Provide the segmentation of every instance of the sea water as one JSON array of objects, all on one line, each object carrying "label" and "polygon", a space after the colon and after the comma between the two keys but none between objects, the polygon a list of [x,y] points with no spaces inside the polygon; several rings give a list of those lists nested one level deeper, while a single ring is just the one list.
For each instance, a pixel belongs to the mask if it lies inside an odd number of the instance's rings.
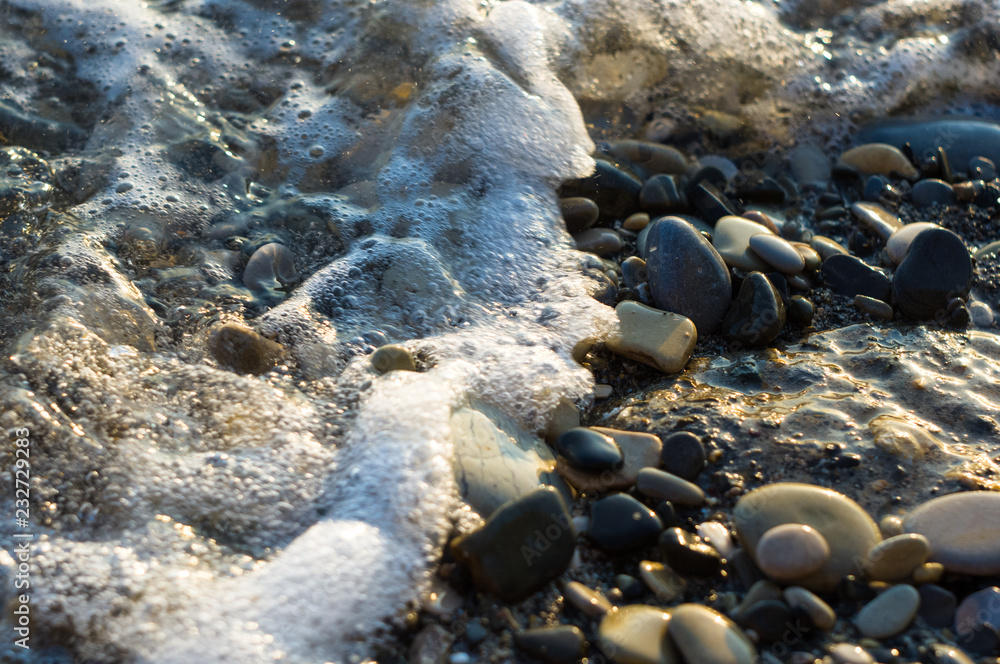
[{"label": "sea water", "polygon": [[[4,657],[20,661],[289,662],[362,661],[419,600],[459,507],[448,424],[451,411],[474,399],[492,403],[530,431],[541,431],[558,404],[591,405],[593,378],[572,359],[577,343],[607,334],[612,311],[590,298],[601,261],[576,253],[558,215],[556,186],[592,169],[593,140],[625,136],[669,140],[676,124],[691,121],[708,131],[736,118],[772,146],[809,142],[831,151],[846,145],[856,124],[892,113],[984,109],[1000,80],[989,36],[997,32],[998,8],[994,2],[747,2],[736,0],[249,0],[164,0],[136,3],[108,0],[6,0],[0,7],[0,102],[6,105],[3,142],[42,153],[53,171],[18,189],[4,224],[3,427],[30,432],[32,518],[25,528],[3,518],[5,542],[18,533],[32,536],[30,603],[33,651],[4,643]],[[210,328],[226,321],[247,322],[284,345],[289,359],[265,377],[240,376],[215,364],[205,347]],[[302,283],[262,295],[243,288],[241,248],[231,241],[280,241],[294,252]],[[426,370],[377,376],[366,355],[383,342],[407,343]],[[14,593],[17,560],[4,556],[4,600]],[[966,357],[990,376],[996,365],[969,345]],[[6,513],[14,514],[13,480],[0,499]],[[717,382],[725,367],[708,364],[703,379]]]}]

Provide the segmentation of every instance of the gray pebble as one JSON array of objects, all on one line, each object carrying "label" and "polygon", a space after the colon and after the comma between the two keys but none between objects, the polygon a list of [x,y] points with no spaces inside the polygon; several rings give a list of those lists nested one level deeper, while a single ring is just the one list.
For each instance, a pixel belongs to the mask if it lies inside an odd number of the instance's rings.
[{"label": "gray pebble", "polygon": [[644,468],[638,472],[636,487],[638,491],[651,498],[667,500],[676,505],[688,507],[699,507],[705,503],[705,494],[698,486],[679,477],[655,468]]},{"label": "gray pebble", "polygon": [[918,182],[913,186],[911,194],[914,204],[920,207],[927,207],[934,204],[949,205],[954,201],[954,195],[951,184],[938,179],[925,179]]},{"label": "gray pebble", "polygon": [[855,296],[854,303],[857,308],[866,313],[879,320],[886,321],[891,321],[893,317],[893,310],[891,305],[882,300],[859,294]]},{"label": "gray pebble", "polygon": [[914,587],[906,584],[901,584],[889,588],[862,608],[855,618],[855,623],[862,634],[871,638],[882,639],[897,635],[906,629],[916,616],[920,603],[920,595]]},{"label": "gray pebble", "polygon": [[982,157],[972,157],[969,163],[969,171],[968,176],[970,180],[983,180],[988,181],[997,178],[997,172],[995,164],[992,160]]},{"label": "gray pebble", "polygon": [[595,254],[599,256],[607,256],[618,252],[623,248],[624,242],[619,234],[609,228],[590,228],[572,235],[578,250]]}]

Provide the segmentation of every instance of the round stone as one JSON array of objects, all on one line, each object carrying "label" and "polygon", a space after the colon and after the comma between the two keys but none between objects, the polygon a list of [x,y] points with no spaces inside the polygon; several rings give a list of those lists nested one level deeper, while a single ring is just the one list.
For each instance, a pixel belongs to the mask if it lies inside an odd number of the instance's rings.
[{"label": "round stone", "polygon": [[698,331],[694,323],[682,315],[668,312],[631,301],[622,301],[615,310],[619,320],[619,332],[608,339],[605,344],[613,352],[654,367],[666,373],[676,373],[683,369],[691,355],[697,340]]},{"label": "round stone", "polygon": [[611,228],[590,228],[573,235],[574,240],[578,250],[602,256],[607,256],[618,252],[623,248],[624,243],[620,235]]},{"label": "round stone", "polygon": [[920,207],[926,207],[937,204],[942,205],[948,205],[954,202],[954,194],[950,184],[940,179],[929,178],[917,182],[913,187],[911,193],[914,204]]},{"label": "round stone", "polygon": [[298,277],[294,264],[294,256],[290,250],[280,243],[270,243],[262,246],[255,251],[246,265],[243,276],[243,282],[246,287],[253,291],[274,290],[297,281]]},{"label": "round stone", "polygon": [[834,292],[849,297],[853,297],[860,294],[884,301],[889,301],[891,294],[891,283],[888,277],[881,271],[868,265],[856,257],[848,255],[833,255],[823,261],[822,270],[822,278]]},{"label": "round stone", "polygon": [[844,247],[835,241],[825,236],[815,235],[809,242],[811,248],[817,252],[824,261],[834,255],[849,255],[849,251]]},{"label": "round stone", "polygon": [[969,162],[968,175],[970,180],[983,180],[988,181],[997,178],[997,172],[995,164],[993,161],[984,157],[977,156],[972,158]]},{"label": "round stone", "polygon": [[837,618],[834,609],[818,596],[806,589],[798,586],[792,586],[784,590],[783,596],[788,605],[806,613],[815,627],[822,630],[832,630],[836,623]]},{"label": "round stone", "polygon": [[893,317],[893,310],[891,305],[881,300],[863,295],[858,294],[854,298],[854,303],[857,308],[876,319],[884,321],[891,321]]},{"label": "round stone", "polygon": [[220,364],[238,373],[259,375],[267,372],[282,358],[284,350],[282,345],[264,337],[248,327],[234,323],[226,323],[213,330],[208,339],[208,348],[214,359]]},{"label": "round stone", "polygon": [[802,255],[787,240],[770,233],[764,233],[751,236],[749,241],[750,247],[755,254],[773,268],[781,272],[789,274],[795,274],[802,271],[805,267],[805,261]]},{"label": "round stone", "polygon": [[683,211],[686,207],[686,201],[674,175],[659,174],[651,177],[644,185],[640,193],[640,208],[652,214],[662,214],[672,212]]},{"label": "round stone", "polygon": [[955,616],[955,631],[961,636],[971,635],[985,627],[1000,631],[1000,588],[994,586],[989,588],[985,588],[969,595],[959,604]]},{"label": "round stone", "polygon": [[908,252],[913,241],[919,233],[932,228],[942,228],[930,222],[914,222],[903,226],[897,230],[891,235],[886,243],[886,250],[891,261],[898,265],[904,260]]},{"label": "round stone", "polygon": [[948,495],[934,499],[916,508],[903,519],[903,527],[906,532],[921,534],[929,540],[931,551],[930,560],[942,563],[948,572],[975,575],[1000,574],[1000,492],[974,491]]},{"label": "round stone", "polygon": [[517,647],[526,654],[548,664],[571,664],[579,659],[585,653],[585,638],[583,633],[578,627],[571,625],[562,625],[554,627],[541,627],[527,630],[516,635],[515,640]]},{"label": "round stone", "polygon": [[787,307],[787,319],[793,323],[802,326],[807,326],[811,325],[815,314],[815,306],[810,299],[800,296],[792,296]]},{"label": "round stone", "polygon": [[865,174],[897,175],[910,179],[918,178],[919,174],[913,165],[900,150],[892,145],[881,143],[870,143],[847,150],[840,157],[840,163],[853,167],[859,172]]},{"label": "round stone", "polygon": [[611,438],[591,429],[581,427],[577,427],[563,433],[556,439],[555,447],[557,452],[565,458],[569,465],[582,470],[595,471],[612,470],[624,463],[622,452]]},{"label": "round stone", "polygon": [[815,592],[825,592],[834,589],[843,577],[857,572],[856,561],[862,559],[881,538],[877,525],[859,505],[844,495],[818,486],[796,483],[775,483],[755,490],[741,497],[732,513],[737,536],[755,561],[757,546],[762,536],[773,527],[785,524],[809,525],[823,536],[830,548],[830,556],[823,568],[794,581],[799,585]]},{"label": "round stone", "polygon": [[763,347],[771,343],[780,333],[786,321],[785,307],[779,294],[767,277],[758,272],[753,272],[744,279],[736,299],[730,307],[723,321],[723,331],[729,341],[739,347]]},{"label": "round stone", "polygon": [[875,545],[868,554],[863,564],[865,573],[873,580],[890,582],[901,581],[908,578],[913,574],[914,570],[925,562],[930,552],[930,544],[925,536],[909,533],[891,537]]},{"label": "round stone", "polygon": [[759,234],[773,234],[764,226],[754,221],[739,216],[723,216],[716,224],[712,244],[727,265],[746,271],[758,271],[765,272],[769,270],[770,266],[750,249],[750,238]]},{"label": "round stone", "polygon": [[635,289],[641,284],[647,282],[648,275],[645,261],[637,256],[630,256],[623,261],[621,265],[622,277],[626,286],[631,289]]},{"label": "round stone", "polygon": [[902,519],[899,516],[889,515],[882,518],[879,522],[879,527],[883,537],[888,538],[894,537],[903,533]]},{"label": "round stone", "polygon": [[621,468],[594,473],[579,470],[570,466],[561,457],[557,462],[557,471],[579,490],[604,492],[630,488],[635,484],[638,472],[643,468],[657,465],[661,454],[662,444],[659,438],[653,434],[642,432],[630,432],[602,427],[591,427],[591,429],[611,438],[622,452],[623,464]]},{"label": "round stone", "polygon": [[650,222],[650,215],[644,212],[640,212],[631,215],[624,221],[622,227],[627,230],[638,232],[646,228]]},{"label": "round stone", "polygon": [[652,142],[635,140],[621,140],[608,143],[601,147],[608,153],[620,160],[626,162],[644,177],[648,177],[657,174],[665,174],[682,175],[687,172],[688,165],[687,158],[678,150],[674,147]]},{"label": "round stone", "polygon": [[665,470],[686,480],[691,481],[696,479],[704,467],[707,458],[705,448],[699,437],[690,432],[682,431],[669,434],[663,438],[662,465]]},{"label": "round stone", "polygon": [[940,580],[944,573],[944,566],[939,563],[924,563],[916,568],[913,572],[912,576],[915,583],[919,584],[936,583]]},{"label": "round stone", "polygon": [[600,210],[593,200],[583,197],[562,198],[559,202],[560,208],[567,230],[571,233],[578,233],[587,229],[594,225],[598,219]]},{"label": "round stone", "polygon": [[933,664],[975,664],[975,662],[963,651],[955,646],[939,643],[930,645],[928,650]]},{"label": "round stone", "polygon": [[599,550],[609,553],[616,553],[641,548],[654,542],[662,529],[662,522],[650,509],[631,496],[619,493],[598,500],[592,506],[587,536]]},{"label": "round stone", "polygon": [[854,622],[863,635],[877,639],[885,639],[903,632],[910,624],[916,615],[920,604],[920,595],[914,587],[906,584],[901,584],[889,588],[862,608],[857,615]]},{"label": "round stone", "polygon": [[597,630],[598,647],[616,664],[682,664],[682,659],[672,644],[666,637],[672,618],[673,609],[667,611],[647,605],[628,605],[606,615],[601,621]]},{"label": "round stone", "polygon": [[971,302],[968,306],[973,323],[980,328],[989,328],[993,326],[995,319],[992,309],[986,304],[982,302]]},{"label": "round stone", "polygon": [[416,363],[412,354],[408,349],[401,345],[395,344],[388,344],[380,347],[375,350],[370,357],[370,361],[374,369],[383,374],[393,371],[417,371]]},{"label": "round stone", "polygon": [[690,318],[700,334],[708,334],[717,330],[729,304],[732,292],[731,280],[725,262],[708,241],[688,222],[678,217],[664,217],[654,222],[647,237],[646,266],[650,290],[655,307]]},{"label": "round stone", "polygon": [[875,664],[876,660],[873,656],[861,647],[854,644],[845,643],[841,643],[833,646],[830,651],[831,657],[836,664]]},{"label": "round stone", "polygon": [[928,229],[918,234],[913,240],[906,256],[895,272],[892,282],[892,290],[896,304],[910,318],[919,320],[932,319],[945,311],[951,298],[968,296],[974,274],[972,260],[964,243],[958,235],[946,229]]},{"label": "round stone", "polygon": [[770,529],[761,536],[756,548],[756,557],[761,570],[771,578],[777,581],[788,581],[800,578],[818,571],[826,564],[830,556],[830,548],[824,537],[816,530],[806,525],[798,524],[783,524]]},{"label": "round stone", "polygon": [[814,272],[821,269],[822,259],[818,252],[808,244],[801,242],[792,242],[791,244],[802,257],[804,263],[804,267],[807,272]]},{"label": "round stone", "polygon": [[683,604],[673,609],[667,636],[680,652],[685,662],[704,664],[753,664],[757,657],[756,649],[739,627],[723,615],[707,607],[696,604]]},{"label": "round stone", "polygon": [[654,468],[644,468],[638,472],[636,487],[639,492],[648,497],[656,499],[666,500],[676,505],[687,507],[699,507],[705,503],[705,494],[698,486],[673,474]]}]

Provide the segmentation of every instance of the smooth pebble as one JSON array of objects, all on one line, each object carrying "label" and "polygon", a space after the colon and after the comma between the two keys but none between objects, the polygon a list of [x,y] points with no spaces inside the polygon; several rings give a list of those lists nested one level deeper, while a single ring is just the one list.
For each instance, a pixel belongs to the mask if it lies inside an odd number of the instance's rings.
[{"label": "smooth pebble", "polygon": [[665,373],[675,373],[682,370],[693,352],[697,339],[697,329],[691,320],[681,315],[663,311],[632,301],[623,301],[615,308],[620,324],[618,333],[611,336],[605,344],[611,351],[661,370]]},{"label": "smooth pebble", "polygon": [[830,548],[824,537],[816,530],[807,525],[787,523],[771,528],[761,536],[756,548],[756,559],[762,571],[776,581],[787,581],[800,578],[818,571],[828,562],[830,555]]},{"label": "smooth pebble", "polygon": [[930,222],[914,222],[903,226],[894,232],[889,238],[886,243],[886,249],[891,260],[898,265],[904,260],[910,248],[910,246],[919,233],[932,228],[942,228],[938,225]]},{"label": "smooth pebble", "polygon": [[878,639],[884,639],[901,633],[910,625],[917,613],[920,603],[920,595],[912,585],[901,584],[892,587],[885,591],[863,607],[858,613],[854,621],[859,630],[865,636]]}]

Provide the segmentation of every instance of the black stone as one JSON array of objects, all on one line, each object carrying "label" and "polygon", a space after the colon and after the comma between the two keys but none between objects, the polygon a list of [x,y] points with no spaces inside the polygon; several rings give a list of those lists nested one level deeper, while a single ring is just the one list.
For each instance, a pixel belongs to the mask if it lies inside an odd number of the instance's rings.
[{"label": "black stone", "polygon": [[728,180],[722,170],[714,166],[704,166],[696,171],[689,180],[686,186],[686,192],[690,198],[697,186],[703,183],[707,183],[711,185],[719,191],[724,191],[728,184]]},{"label": "black stone", "polygon": [[737,189],[737,193],[741,201],[757,203],[780,204],[784,203],[787,194],[778,181],[762,174],[758,171],[758,176],[750,178]]},{"label": "black stone", "polygon": [[947,205],[951,204],[954,200],[954,195],[950,184],[942,180],[936,179],[925,179],[916,183],[913,187],[911,193],[914,204],[921,207],[925,207],[936,204]]},{"label": "black stone", "polygon": [[604,160],[597,159],[595,173],[587,177],[565,183],[560,191],[561,197],[584,197],[592,199],[598,205],[602,217],[625,217],[638,209],[639,196],[643,183],[633,175]]},{"label": "black stone", "polygon": [[967,164],[973,157],[983,156],[997,163],[1000,158],[1000,125],[980,120],[963,118],[945,118],[937,120],[926,121],[888,120],[865,128],[858,133],[857,140],[863,143],[879,142],[897,146],[909,143],[913,153],[919,157],[936,155],[939,147],[947,144],[948,156],[957,164]]},{"label": "black stone", "polygon": [[647,270],[645,261],[637,256],[630,256],[621,263],[621,269],[623,281],[628,288],[633,289],[637,288],[639,284],[647,282],[648,277]]},{"label": "black stone", "polygon": [[709,182],[705,181],[700,183],[691,189],[688,195],[690,205],[703,220],[713,225],[722,217],[737,214],[732,204],[720,190]]},{"label": "black stone", "polygon": [[745,628],[754,630],[757,634],[761,643],[767,644],[782,640],[790,631],[788,626],[793,622],[793,613],[790,607],[780,600],[762,600],[743,611],[740,617],[740,624]]},{"label": "black stone", "polygon": [[643,595],[645,588],[640,580],[632,576],[624,574],[620,574],[615,577],[615,586],[622,592],[622,596],[628,600],[633,600],[637,599]]},{"label": "black stone", "polygon": [[842,206],[838,205],[829,208],[821,209],[816,212],[816,219],[821,221],[834,220],[845,218],[848,214],[847,209]]},{"label": "black stone", "polygon": [[920,604],[918,614],[930,627],[936,628],[951,627],[953,622],[958,603],[955,595],[945,588],[932,584],[919,585]]},{"label": "black stone", "polygon": [[856,257],[843,254],[836,254],[823,261],[821,272],[823,278],[827,285],[836,293],[852,298],[859,294],[868,296],[888,302],[892,291],[891,283],[888,277],[882,272],[868,265]]},{"label": "black stone", "polygon": [[815,312],[815,305],[807,298],[800,296],[791,296],[787,311],[787,318],[791,322],[804,327],[812,324]]},{"label": "black stone", "polygon": [[587,536],[597,548],[607,553],[617,553],[645,547],[656,541],[656,537],[662,530],[662,524],[659,518],[647,507],[631,496],[619,493],[601,499],[592,504]]},{"label": "black stone", "polygon": [[817,199],[818,204],[823,207],[843,206],[844,202],[842,196],[834,192],[823,192]]},{"label": "black stone", "polygon": [[947,315],[947,307],[950,300],[956,297],[964,298],[968,295],[973,277],[973,266],[971,257],[961,238],[950,230],[932,228],[919,233],[914,240],[906,257],[896,270],[892,282],[892,291],[896,304],[905,315],[918,320],[932,319],[940,315]]},{"label": "black stone", "polygon": [[719,553],[699,537],[680,528],[675,527],[665,530],[659,538],[659,545],[669,566],[682,575],[689,575],[701,577],[712,577],[720,572],[722,564],[722,559]]},{"label": "black stone", "polygon": [[997,171],[994,162],[984,157],[977,157],[970,160],[969,165],[968,179],[973,180],[994,180],[997,176]]},{"label": "black stone", "polygon": [[662,500],[655,505],[654,511],[660,519],[665,528],[675,527],[681,524],[675,509],[670,501]]},{"label": "black stone", "polygon": [[558,453],[563,456],[567,463],[573,467],[581,470],[597,472],[619,468],[623,462],[623,456],[617,444],[611,438],[591,429],[577,427],[564,432],[556,440],[555,447]]},{"label": "black stone", "polygon": [[670,434],[662,439],[663,444],[661,457],[664,470],[689,481],[695,481],[705,465],[707,457],[704,445],[697,436],[689,432],[682,431]]},{"label": "black stone", "polygon": [[863,194],[864,200],[876,202],[881,201],[887,189],[890,185],[889,181],[886,177],[879,175],[873,175],[866,178]]},{"label": "black stone", "polygon": [[567,230],[571,233],[578,233],[593,226],[599,218],[600,211],[597,205],[593,200],[584,197],[560,198],[560,208]]},{"label": "black stone", "polygon": [[515,640],[518,649],[524,653],[547,664],[571,664],[576,661],[584,654],[585,642],[584,634],[578,627],[571,625],[562,625],[554,627],[541,627],[527,630],[516,635]]},{"label": "black stone", "polygon": [[639,203],[641,209],[653,214],[659,214],[683,211],[687,206],[686,200],[681,189],[679,188],[676,176],[660,174],[652,176],[644,185],[640,193]]},{"label": "black stone", "polygon": [[768,345],[778,336],[786,321],[785,307],[778,292],[762,273],[752,271],[743,282],[736,299],[730,307],[723,321],[723,332],[730,341],[743,347],[762,347]]},{"label": "black stone", "polygon": [[964,649],[977,655],[988,656],[994,655],[1000,652],[1000,632],[991,625],[980,625],[977,629],[970,633],[956,637],[956,642]]}]

